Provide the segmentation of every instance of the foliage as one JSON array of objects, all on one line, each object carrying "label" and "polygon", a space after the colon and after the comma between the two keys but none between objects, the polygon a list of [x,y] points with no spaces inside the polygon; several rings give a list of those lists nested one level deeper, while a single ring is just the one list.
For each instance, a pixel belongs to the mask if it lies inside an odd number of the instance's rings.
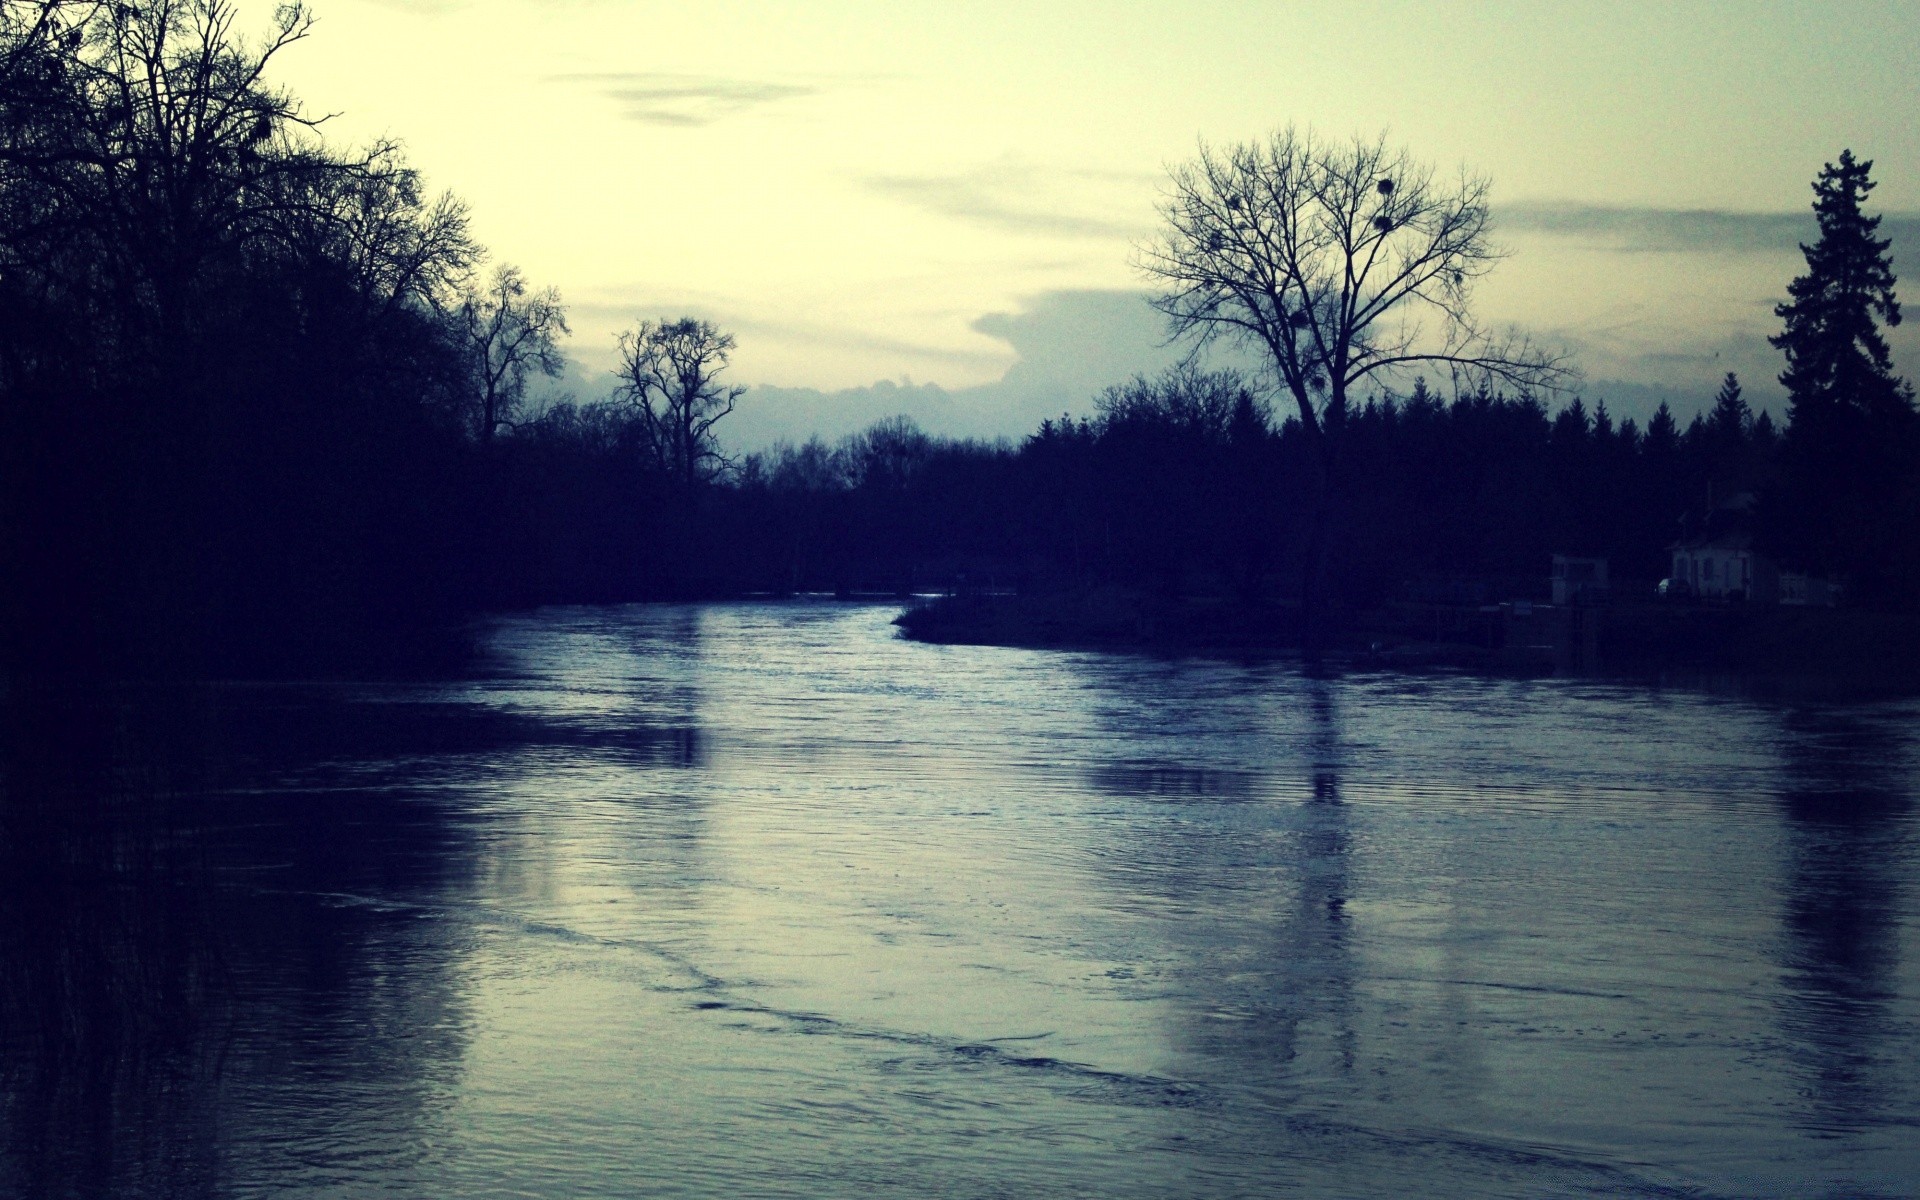
[{"label": "foliage", "polygon": [[1767,530],[1772,548],[1792,564],[1845,579],[1859,597],[1875,603],[1914,603],[1920,580],[1913,547],[1920,542],[1920,429],[1911,385],[1894,374],[1880,324],[1897,325],[1901,318],[1887,239],[1875,236],[1881,218],[1866,215],[1861,206],[1874,185],[1869,175],[1872,164],[1843,151],[1838,162],[1827,164],[1813,183],[1819,239],[1802,247],[1808,269],[1789,285],[1790,300],[1776,309],[1784,328],[1772,341],[1787,357],[1781,380],[1789,391],[1790,407],[1779,482],[1767,498]]},{"label": "foliage", "polygon": [[1789,285],[1790,301],[1775,308],[1785,327],[1769,341],[1786,354],[1787,366],[1780,379],[1791,397],[1790,422],[1803,424],[1844,413],[1867,419],[1911,413],[1912,392],[1892,371],[1889,350],[1878,324],[1896,326],[1902,321],[1888,249],[1891,242],[1874,236],[1882,218],[1865,216],[1861,205],[1875,185],[1868,176],[1873,163],[1857,161],[1847,149],[1837,164],[1827,163],[1813,185],[1819,236],[1814,244],[1802,246],[1808,270]]},{"label": "foliage", "polygon": [[146,5],[8,4],[0,30],[0,419],[7,653],[16,663],[94,661],[112,669],[197,669],[284,652],[349,653],[375,628],[434,619],[450,605],[457,539],[438,527],[462,488],[448,351],[435,316],[477,257],[462,207],[450,197],[430,199],[391,143],[343,153],[318,138],[320,120],[264,80],[274,57],[309,31],[303,7],[283,4],[260,42],[240,38],[226,0],[164,0]]}]

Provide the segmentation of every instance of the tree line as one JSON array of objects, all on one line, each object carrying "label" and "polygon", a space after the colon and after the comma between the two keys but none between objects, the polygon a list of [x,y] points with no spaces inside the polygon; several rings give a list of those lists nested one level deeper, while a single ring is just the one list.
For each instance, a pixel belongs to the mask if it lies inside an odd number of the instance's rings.
[{"label": "tree line", "polygon": [[[1331,606],[1346,615],[1412,592],[1479,602],[1543,589],[1552,553],[1608,556],[1618,574],[1650,583],[1665,573],[1668,547],[1719,498],[1758,494],[1778,478],[1782,436],[1765,413],[1755,416],[1730,375],[1712,409],[1682,427],[1664,405],[1644,429],[1576,399],[1554,411],[1539,399],[1482,388],[1444,399],[1418,379],[1406,395],[1379,393],[1313,436],[1297,420],[1278,419],[1243,376],[1188,367],[1114,387],[1097,398],[1092,416],[1051,419],[1018,443],[942,439],[898,417],[830,445],[817,439],[746,456],[701,498],[695,590],[703,594],[806,591],[903,593],[957,588],[1065,590],[1112,586],[1167,598],[1197,595],[1290,606],[1315,550],[1301,513],[1313,506],[1320,436],[1337,440],[1325,572]],[[606,495],[627,458],[581,412],[565,411],[536,435],[554,467],[584,488],[597,447]],[[528,592],[586,599],[623,592],[589,552]]]},{"label": "tree line", "polygon": [[1171,174],[1159,237],[1138,256],[1172,332],[1195,348],[1233,341],[1260,366],[1245,377],[1187,366],[1107,390],[1090,416],[1050,420],[1018,443],[941,440],[894,419],[848,439],[728,457],[720,437],[741,389],[724,378],[734,339],[694,317],[640,320],[620,338],[609,393],[548,404],[533,393],[563,368],[564,300],[486,255],[457,196],[432,192],[391,142],[346,149],[324,138],[324,121],[268,80],[274,58],[312,29],[302,4],[282,5],[262,38],[242,36],[230,0],[0,0],[0,653],[9,671],[196,672],[370,665],[442,645],[467,615],[502,606],[771,592],[1120,587],[1157,598],[1201,594],[1291,608],[1310,644],[1355,612],[1411,590],[1454,596],[1540,578],[1551,552],[1605,554],[1627,578],[1658,578],[1668,545],[1725,498],[1752,494],[1759,535],[1785,562],[1845,578],[1861,603],[1913,605],[1920,508],[1913,393],[1892,371],[1879,327],[1899,320],[1886,244],[1862,209],[1871,166],[1844,155],[1815,181],[1820,234],[1781,314],[1791,408],[1784,428],[1751,413],[1731,375],[1711,411],[1682,428],[1664,408],[1643,428],[1583,405],[1562,358],[1474,320],[1471,286],[1493,266],[1484,179],[1444,178],[1381,141],[1328,142],[1297,131],[1201,153]]},{"label": "tree line", "polygon": [[[541,471],[528,385],[561,369],[562,299],[504,263],[490,268],[457,196],[430,192],[394,142],[344,148],[323,137],[325,121],[269,80],[274,60],[313,29],[304,4],[281,4],[262,37],[247,37],[229,0],[0,0],[0,628],[0,660],[15,670],[200,671],[380,660],[400,648],[430,646],[465,615],[515,595],[514,541],[526,524],[515,508]],[[650,478],[708,479],[711,426],[736,394],[710,381],[732,343],[711,325],[692,320],[641,322],[623,341],[622,428]],[[601,525],[652,498],[624,494]],[[585,535],[600,514],[580,511],[566,533]],[[634,540],[609,535],[605,553]]]},{"label": "tree line", "polygon": [[[1375,142],[1331,145],[1286,132],[1265,145],[1210,152],[1177,173],[1165,239],[1144,258],[1176,334],[1236,340],[1269,358],[1265,376],[1203,371],[1191,364],[1106,391],[1089,417],[1051,419],[1017,445],[934,439],[898,418],[832,446],[816,441],[749,456],[711,481],[679,542],[682,582],[703,591],[1125,588],[1150,597],[1208,596],[1291,608],[1309,638],[1315,609],[1330,631],[1363,610],[1406,596],[1473,602],[1540,593],[1553,553],[1609,558],[1615,578],[1650,595],[1677,541],[1738,530],[1785,566],[1844,582],[1851,603],[1908,610],[1920,603],[1920,430],[1910,386],[1894,374],[1879,327],[1899,321],[1887,244],[1863,208],[1871,167],[1846,152],[1814,181],[1819,234],[1779,313],[1790,405],[1784,426],[1752,409],[1736,376],[1727,374],[1710,408],[1682,425],[1664,403],[1644,426],[1583,402],[1559,358],[1473,324],[1465,287],[1483,266],[1484,190],[1475,179],[1451,187]],[[607,447],[606,471],[622,460],[602,426],[585,411],[564,411],[542,434],[560,444]],[[578,575],[551,574],[528,594],[616,592],[584,562]],[[1420,373],[1398,388],[1408,369],[1444,372],[1439,392]],[[1415,308],[1438,324],[1421,330]]]}]

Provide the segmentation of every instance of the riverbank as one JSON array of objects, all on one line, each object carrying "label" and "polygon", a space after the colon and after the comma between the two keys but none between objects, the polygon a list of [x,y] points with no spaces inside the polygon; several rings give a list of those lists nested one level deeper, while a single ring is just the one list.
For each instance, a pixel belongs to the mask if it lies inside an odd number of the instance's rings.
[{"label": "riverbank", "polygon": [[908,638],[932,643],[1000,645],[1039,648],[1145,649],[1259,656],[1291,655],[1300,638],[1297,608],[1276,604],[1245,604],[1217,598],[1162,598],[1122,588],[1094,588],[1069,593],[966,593],[929,599],[906,609],[894,622]]},{"label": "riverbank", "polygon": [[[1721,675],[1808,682],[1876,692],[1920,693],[1920,616],[1829,608],[1644,603],[1573,607],[1521,602],[1484,605],[1392,604],[1352,617],[1329,642],[1328,657],[1351,664],[1416,669],[1448,668],[1502,673],[1622,676]],[[1225,598],[1164,598],[1121,589],[1097,588],[1077,592],[955,595],[917,603],[895,620],[905,637],[933,643],[1143,651],[1235,657],[1289,657],[1297,654],[1300,625],[1297,607],[1274,603],[1248,605]]]}]

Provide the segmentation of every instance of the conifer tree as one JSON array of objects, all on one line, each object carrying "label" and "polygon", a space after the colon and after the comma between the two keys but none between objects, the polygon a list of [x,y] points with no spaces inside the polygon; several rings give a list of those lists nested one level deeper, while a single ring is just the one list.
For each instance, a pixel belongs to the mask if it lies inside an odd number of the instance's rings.
[{"label": "conifer tree", "polygon": [[1790,301],[1775,308],[1785,323],[1782,333],[1769,340],[1786,354],[1787,368],[1780,377],[1791,399],[1790,426],[1850,415],[1870,418],[1912,414],[1912,390],[1892,372],[1888,348],[1878,325],[1897,326],[1901,320],[1887,240],[1875,236],[1881,217],[1864,215],[1861,204],[1875,185],[1869,177],[1872,161],[1860,162],[1846,149],[1837,164],[1827,163],[1813,186],[1820,237],[1812,245],[1802,245],[1808,270],[1789,285]]},{"label": "conifer tree", "polygon": [[1736,373],[1728,372],[1716,396],[1707,422],[1722,443],[1736,444],[1744,439],[1752,423],[1751,409],[1744,397]]},{"label": "conifer tree", "polygon": [[1901,322],[1888,240],[1876,236],[1881,218],[1864,214],[1862,204],[1875,185],[1869,177],[1872,162],[1856,160],[1849,149],[1823,169],[1813,184],[1819,239],[1802,247],[1808,270],[1789,285],[1790,301],[1775,308],[1785,327],[1770,342],[1785,353],[1786,369],[1780,377],[1790,396],[1789,418],[1783,442],[1780,485],[1768,504],[1767,536],[1773,550],[1794,566],[1844,578],[1857,597],[1875,604],[1912,602],[1915,576],[1915,487],[1920,481],[1920,432],[1911,385],[1894,373],[1881,327]]},{"label": "conifer tree", "polygon": [[1670,455],[1677,447],[1679,439],[1679,430],[1667,402],[1662,400],[1650,421],[1646,433],[1646,450],[1656,456]]},{"label": "conifer tree", "polygon": [[1698,423],[1698,434],[1694,439],[1712,494],[1719,503],[1735,502],[1743,493],[1750,493],[1759,483],[1764,470],[1761,454],[1755,435],[1757,424],[1735,373],[1727,372],[1711,408]]}]

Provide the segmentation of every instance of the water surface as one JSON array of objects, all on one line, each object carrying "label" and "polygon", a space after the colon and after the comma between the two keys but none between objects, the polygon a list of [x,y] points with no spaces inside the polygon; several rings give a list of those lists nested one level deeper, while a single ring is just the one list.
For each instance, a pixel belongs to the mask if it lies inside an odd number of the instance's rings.
[{"label": "water surface", "polygon": [[551,610],[497,622],[470,678],[432,683],[244,685],[17,693],[8,702],[0,862],[0,1195],[896,1196],[1896,1196],[1920,1192],[1920,966],[1916,966],[1916,704],[1767,703],[1639,686],[1379,674],[1311,678],[1290,667],[904,643],[883,608],[796,604]]}]

